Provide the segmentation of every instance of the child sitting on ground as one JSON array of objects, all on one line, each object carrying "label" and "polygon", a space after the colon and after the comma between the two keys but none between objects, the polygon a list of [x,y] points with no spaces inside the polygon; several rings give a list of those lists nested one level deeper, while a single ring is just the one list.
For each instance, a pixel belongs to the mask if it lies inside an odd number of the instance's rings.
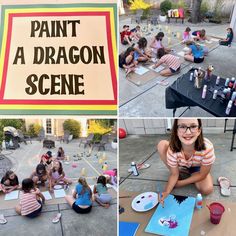
[{"label": "child sitting on ground", "polygon": [[120,33],[120,39],[122,44],[125,45],[129,44],[129,45],[133,44],[131,43],[132,39],[131,36],[131,32],[129,31],[129,27],[128,25],[124,25],[123,27],[123,31],[121,32]]},{"label": "child sitting on ground", "polygon": [[99,203],[102,206],[106,208],[108,208],[112,199],[111,195],[108,193],[106,183],[106,177],[104,176],[99,176],[97,181],[97,185],[94,186],[94,188],[93,192],[95,195],[95,201]]},{"label": "child sitting on ground", "polygon": [[72,183],[73,182],[69,179],[65,177],[65,173],[64,173],[62,165],[60,161],[56,160],[53,162],[53,166],[49,173],[49,189],[52,193],[54,185],[60,185],[60,184],[64,185],[68,185]]},{"label": "child sitting on ground", "polygon": [[65,158],[65,153],[62,147],[59,147],[57,154],[57,155],[56,159],[59,160],[64,160]]},{"label": "child sitting on ground", "polygon": [[107,183],[111,184],[115,186],[117,186],[117,170],[115,167],[115,169],[103,171],[104,176],[106,177]]},{"label": "child sitting on ground", "polygon": [[185,43],[189,41],[192,41],[191,33],[190,35],[191,29],[188,27],[187,27],[184,32],[183,35],[183,39],[182,43]]},{"label": "child sitting on ground", "polygon": [[130,30],[131,34],[131,38],[134,40],[139,40],[142,36],[141,28],[138,24],[136,27]]},{"label": "child sitting on ground", "polygon": [[73,196],[67,195],[66,194],[65,199],[67,202],[72,208],[76,213],[84,214],[90,212],[92,208],[92,192],[85,178],[84,177],[80,177],[77,184],[74,193],[73,191]]},{"label": "child sitting on ground", "polygon": [[40,164],[38,164],[35,171],[34,170],[30,177],[33,181],[35,185],[36,186],[37,186],[39,182],[40,182],[42,186],[45,186],[45,183],[48,179],[49,178],[48,173],[46,170],[45,164],[44,166],[41,162]]},{"label": "child sitting on ground", "polygon": [[203,30],[198,30],[193,32],[192,35],[195,36],[194,39],[196,41],[202,41],[207,40],[206,33],[205,29],[201,29]]},{"label": "child sitting on ground", "polygon": [[164,34],[163,32],[159,32],[154,38],[151,42],[150,47],[152,48],[155,55],[157,54],[158,49],[163,48],[164,48],[165,52],[168,53],[172,50],[168,48],[165,48],[162,43],[163,37],[164,39]]},{"label": "child sitting on ground", "polygon": [[134,61],[139,62],[145,62],[149,60],[150,58],[151,60],[151,55],[145,51],[145,50],[147,46],[147,42],[146,38],[142,37],[144,38],[140,38],[137,44],[134,48],[135,49],[134,54]]},{"label": "child sitting on ground", "polygon": [[181,67],[181,64],[179,58],[175,56],[170,54],[166,54],[164,48],[160,48],[159,50],[158,48],[157,56],[160,60],[153,66],[154,69],[163,64],[165,64],[169,67],[160,72],[160,75],[165,76],[167,77],[179,72]]},{"label": "child sitting on ground", "polygon": [[46,167],[47,168],[49,169],[51,166],[53,158],[52,157],[52,153],[53,152],[49,151],[47,153],[42,155],[41,158],[40,163],[44,164]]},{"label": "child sitting on ground", "polygon": [[135,51],[133,47],[129,47],[128,49],[127,47],[127,50],[119,55],[119,66],[120,68],[124,68],[126,72],[126,75],[130,73],[132,71],[134,71],[136,66],[138,62],[136,61],[134,61],[134,51]]},{"label": "child sitting on ground", "polygon": [[41,213],[42,209],[42,206],[45,201],[45,199],[41,192],[36,188],[34,188],[34,183],[32,179],[28,178],[22,181],[22,187],[23,193],[20,194],[20,204],[16,206],[15,210],[19,215],[26,216],[30,218],[33,218],[37,216]]},{"label": "child sitting on ground", "polygon": [[184,57],[184,58],[186,61],[190,61],[196,63],[200,63],[204,61],[204,48],[201,46],[193,42],[187,42],[186,44],[190,49],[186,54]]},{"label": "child sitting on ground", "polygon": [[8,193],[12,192],[12,191],[20,188],[20,187],[17,175],[14,172],[10,170],[6,172],[6,173],[1,180],[0,188],[4,193]]},{"label": "child sitting on ground", "polygon": [[233,36],[233,29],[231,28],[227,28],[227,35],[226,39],[222,40],[219,41],[220,46],[221,45],[228,46],[230,47],[233,39],[234,34]]}]

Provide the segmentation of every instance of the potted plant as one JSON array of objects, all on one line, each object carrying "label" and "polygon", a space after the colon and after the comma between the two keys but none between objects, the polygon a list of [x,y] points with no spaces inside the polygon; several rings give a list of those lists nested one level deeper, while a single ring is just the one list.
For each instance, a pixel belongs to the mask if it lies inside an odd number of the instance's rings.
[{"label": "potted plant", "polygon": [[160,4],[161,16],[160,14],[159,18],[161,22],[165,22],[167,17],[166,15],[167,15],[168,10],[170,10],[172,6],[172,5],[171,1],[167,0],[165,0]]}]

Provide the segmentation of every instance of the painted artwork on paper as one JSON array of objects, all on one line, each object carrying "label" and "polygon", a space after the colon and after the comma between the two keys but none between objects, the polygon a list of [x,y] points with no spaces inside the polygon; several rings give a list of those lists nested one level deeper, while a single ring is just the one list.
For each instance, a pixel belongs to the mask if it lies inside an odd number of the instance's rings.
[{"label": "painted artwork on paper", "polygon": [[147,226],[145,232],[161,235],[176,236],[187,236],[189,233],[190,226],[193,214],[195,203],[195,198],[191,197],[182,196],[176,195],[170,195],[165,199],[164,208],[160,203],[158,206]]}]

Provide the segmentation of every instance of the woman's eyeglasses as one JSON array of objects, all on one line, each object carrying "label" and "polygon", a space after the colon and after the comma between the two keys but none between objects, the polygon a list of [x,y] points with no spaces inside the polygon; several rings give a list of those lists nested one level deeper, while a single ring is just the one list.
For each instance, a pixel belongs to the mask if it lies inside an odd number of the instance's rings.
[{"label": "woman's eyeglasses", "polygon": [[186,133],[188,129],[189,129],[191,133],[194,133],[198,131],[200,127],[197,125],[185,126],[187,125],[178,125],[177,128],[178,126],[178,131],[182,133]]}]

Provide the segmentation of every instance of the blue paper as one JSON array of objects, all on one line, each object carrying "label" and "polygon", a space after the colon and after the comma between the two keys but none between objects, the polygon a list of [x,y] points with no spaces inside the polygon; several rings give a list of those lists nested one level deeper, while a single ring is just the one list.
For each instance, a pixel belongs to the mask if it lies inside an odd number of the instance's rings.
[{"label": "blue paper", "polygon": [[119,224],[119,236],[134,236],[136,233],[140,224],[135,222],[124,222],[120,221]]},{"label": "blue paper", "polygon": [[162,235],[175,236],[188,236],[191,222],[195,205],[195,198],[191,197],[186,197],[175,195],[168,195],[164,202],[164,209],[160,203],[151,218],[144,232]]}]

